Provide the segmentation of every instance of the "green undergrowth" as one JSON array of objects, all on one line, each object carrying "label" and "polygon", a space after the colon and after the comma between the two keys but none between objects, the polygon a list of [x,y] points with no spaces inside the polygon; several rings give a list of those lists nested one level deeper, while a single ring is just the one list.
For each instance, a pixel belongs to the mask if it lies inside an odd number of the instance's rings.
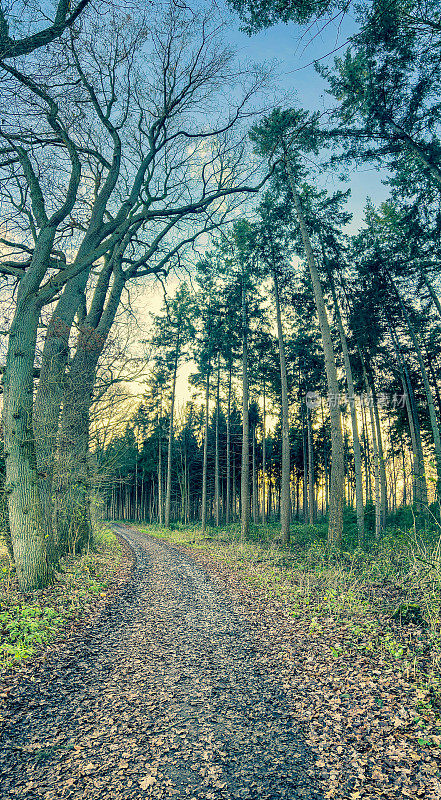
[{"label": "green undergrowth", "polygon": [[291,544],[283,547],[279,540],[280,529],[277,525],[251,526],[249,539],[243,543],[240,539],[240,528],[237,524],[219,528],[208,528],[203,535],[200,526],[186,527],[175,523],[170,530],[154,525],[145,526],[146,533],[209,554],[235,570],[243,580],[283,604],[287,613],[313,633],[319,633],[331,621],[344,632],[330,648],[333,658],[363,656],[379,660],[386,668],[392,664],[407,678],[415,681],[419,687],[421,702],[441,708],[441,539],[437,530],[418,534],[391,526],[380,541],[368,540],[365,550],[357,547],[353,529],[348,525],[342,549],[330,548],[326,541],[326,524],[318,524],[313,526],[295,523],[291,527]]},{"label": "green undergrowth", "polygon": [[122,550],[113,531],[103,528],[95,533],[93,544],[87,553],[63,558],[52,586],[24,595],[18,591],[14,569],[5,551],[0,557],[0,670],[16,667],[24,660],[32,656],[43,646],[55,638],[69,622],[87,617],[99,597],[105,597],[108,586],[120,563]]}]

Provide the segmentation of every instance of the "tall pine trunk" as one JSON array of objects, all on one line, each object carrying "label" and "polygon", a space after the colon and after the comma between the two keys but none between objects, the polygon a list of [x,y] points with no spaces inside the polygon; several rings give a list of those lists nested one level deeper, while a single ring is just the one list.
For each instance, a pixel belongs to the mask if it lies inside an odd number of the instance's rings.
[{"label": "tall pine trunk", "polygon": [[286,163],[299,226],[311,277],[315,302],[323,344],[326,374],[329,397],[331,434],[331,480],[329,510],[328,541],[335,545],[340,545],[342,539],[343,523],[344,489],[344,466],[343,443],[339,402],[339,390],[337,370],[330,329],[319,275],[306,224],[289,159],[287,158]]},{"label": "tall pine trunk", "polygon": [[209,399],[210,377],[210,363],[207,367],[205,399],[205,411],[204,434],[203,465],[202,497],[201,519],[202,531],[204,533],[206,529],[207,515],[207,482],[208,452],[209,413]]},{"label": "tall pine trunk", "polygon": [[265,379],[263,385],[263,417],[262,450],[262,512],[261,516],[263,525],[266,525],[266,517],[267,513],[266,508],[266,390]]},{"label": "tall pine trunk", "polygon": [[220,392],[220,353],[218,353],[217,360],[217,378],[216,401],[215,433],[215,512],[216,526],[219,527],[220,523],[220,486],[219,453],[219,414]]},{"label": "tall pine trunk", "polygon": [[253,520],[253,524],[257,525],[258,519],[258,488],[257,475],[256,452],[256,441],[255,426],[253,426],[252,435],[252,500]]},{"label": "tall pine trunk", "polygon": [[245,279],[244,270],[242,272],[242,448],[241,471],[241,541],[244,542],[248,536],[249,532],[250,511],[249,438],[249,392],[248,369],[248,352],[247,309]]},{"label": "tall pine trunk", "polygon": [[[162,472],[162,420],[158,414],[158,520],[160,525],[163,526],[163,490],[162,483],[163,479]],[[161,412],[162,414],[162,407]]]},{"label": "tall pine trunk", "polygon": [[179,356],[180,337],[178,331],[174,359],[172,381],[172,388],[170,408],[169,423],[168,449],[167,460],[166,494],[165,511],[165,518],[164,522],[167,529],[170,525],[171,503],[172,469],[173,438],[174,430],[174,411],[176,388],[177,371]]},{"label": "tall pine trunk", "polygon": [[417,514],[421,517],[425,515],[428,502],[423,450],[421,438],[421,433],[416,403],[412,385],[406,363],[404,359],[399,341],[389,319],[389,328],[391,336],[397,356],[403,387],[411,437],[413,456],[414,494],[413,501],[416,507]]},{"label": "tall pine trunk", "polygon": [[281,315],[279,291],[276,271],[273,269],[273,279],[276,308],[276,312],[279,356],[281,380],[281,405],[282,409],[281,420],[282,444],[281,483],[280,511],[281,531],[281,539],[285,544],[289,544],[290,534],[290,454],[288,393],[286,364]]},{"label": "tall pine trunk", "polygon": [[313,442],[312,426],[310,409],[308,407],[306,412],[307,418],[307,427],[308,449],[308,473],[309,495],[309,524],[313,526],[315,519],[315,508],[314,485],[314,465]]},{"label": "tall pine trunk", "polygon": [[344,329],[339,305],[332,276],[330,275],[330,284],[332,293],[335,315],[339,331],[345,369],[349,400],[351,420],[354,459],[356,506],[356,512],[358,535],[358,542],[361,547],[364,540],[364,515],[362,474],[360,441],[359,437],[354,387],[351,364],[346,336]]},{"label": "tall pine trunk", "polygon": [[411,338],[415,349],[415,353],[418,361],[425,391],[434,445],[436,469],[437,474],[436,493],[438,498],[441,494],[441,439],[439,426],[435,409],[434,400],[422,352],[416,332],[412,324],[408,313],[406,307],[389,271],[386,271],[390,282],[397,298]]},{"label": "tall pine trunk", "polygon": [[226,418],[226,450],[227,448],[226,457],[226,525],[228,526],[230,522],[231,506],[231,418],[231,399],[232,377],[232,365],[230,361],[229,367],[228,384],[227,420]]},{"label": "tall pine trunk", "polygon": [[308,482],[308,456],[307,435],[304,417],[304,405],[307,406],[302,401],[301,405],[302,427],[302,445],[303,463],[302,486],[303,510],[303,519],[306,524],[308,514],[308,492],[307,488]]},{"label": "tall pine trunk", "polygon": [[381,423],[380,421],[378,400],[373,373],[368,361],[367,363],[369,384],[371,389],[373,409],[376,429],[377,439],[380,486],[380,511],[381,515],[380,522],[382,531],[385,531],[387,510],[387,488],[386,471]]}]

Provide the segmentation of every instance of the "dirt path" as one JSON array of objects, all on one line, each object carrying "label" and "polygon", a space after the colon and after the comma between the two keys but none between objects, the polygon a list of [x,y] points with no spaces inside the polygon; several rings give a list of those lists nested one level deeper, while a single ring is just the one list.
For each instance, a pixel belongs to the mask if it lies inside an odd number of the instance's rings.
[{"label": "dirt path", "polygon": [[231,600],[207,579],[203,569],[188,556],[127,526],[114,526],[135,550],[137,562],[131,581],[80,641],[68,643],[49,655],[33,678],[24,678],[10,699],[0,758],[2,762],[1,798],[145,798],[253,798],[277,800],[281,798],[319,800],[322,796],[315,780],[312,756],[290,712],[277,674],[269,671],[252,627],[241,619]]}]

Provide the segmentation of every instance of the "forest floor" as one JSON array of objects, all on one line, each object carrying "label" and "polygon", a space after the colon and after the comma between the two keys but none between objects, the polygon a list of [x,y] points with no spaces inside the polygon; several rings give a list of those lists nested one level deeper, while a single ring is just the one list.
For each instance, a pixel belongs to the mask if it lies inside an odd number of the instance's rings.
[{"label": "forest floor", "polygon": [[93,547],[80,554],[66,556],[60,564],[53,583],[45,589],[23,595],[19,591],[14,568],[5,546],[0,545],[0,674],[10,669],[15,669],[29,660],[39,656],[44,648],[56,643],[59,636],[64,638],[75,630],[83,619],[89,619],[98,613],[107,600],[109,593],[113,592],[124,578],[127,568],[128,553],[123,554],[121,546],[113,532],[103,526],[94,536]]},{"label": "forest floor", "polygon": [[96,619],[78,636],[50,649],[37,670],[26,672],[10,686],[0,756],[3,776],[0,792],[2,798],[168,798],[256,798],[260,800],[308,798],[318,800],[323,797],[313,754],[289,706],[279,671],[270,666],[267,642],[243,614],[245,609],[228,595],[191,556],[127,526],[116,526],[134,549],[137,561],[130,579]]},{"label": "forest floor", "polygon": [[[102,604],[85,628],[51,646],[40,660],[4,677],[0,694],[5,699],[0,798],[121,798],[260,799],[297,798],[350,800],[405,797],[441,800],[441,716],[436,683],[438,635],[436,613],[435,585],[429,582],[420,598],[422,580],[399,577],[394,553],[384,552],[362,565],[364,555],[335,561],[317,544],[309,544],[299,560],[296,548],[286,549],[257,540],[242,546],[233,532],[217,530],[203,536],[198,528],[166,531],[156,526],[141,528],[114,526],[130,543],[137,557],[132,574]],[[400,606],[415,615],[406,626],[392,611]],[[431,613],[423,598],[432,590]]]}]

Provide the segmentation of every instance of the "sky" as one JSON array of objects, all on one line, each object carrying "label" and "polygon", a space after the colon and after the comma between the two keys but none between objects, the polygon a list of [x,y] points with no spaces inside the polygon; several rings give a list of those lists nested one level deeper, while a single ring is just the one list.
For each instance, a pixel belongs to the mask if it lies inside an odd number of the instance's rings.
[{"label": "sky", "polygon": [[[278,25],[250,36],[240,31],[241,22],[236,14],[228,11],[225,6],[225,11],[231,33],[231,43],[246,60],[265,61],[273,64],[280,75],[280,90],[285,91],[295,99],[300,106],[311,111],[322,111],[330,107],[335,101],[327,93],[327,83],[315,70],[313,62],[318,59],[323,66],[332,66],[335,57],[344,54],[349,37],[358,29],[352,13],[347,12],[344,17],[330,22],[322,21],[311,26],[301,26],[291,23]],[[364,207],[369,197],[376,205],[386,199],[389,193],[387,187],[382,182],[386,176],[369,165],[358,168],[352,168],[350,175],[351,200],[350,209],[354,215],[350,230],[355,231],[362,225]],[[333,175],[323,179],[324,185],[331,191],[335,188],[348,188],[348,184],[337,182]]]},{"label": "sky", "polygon": [[[332,65],[335,56],[344,53],[349,36],[356,30],[356,22],[349,12],[344,18],[326,24],[322,22],[311,27],[309,31],[293,23],[280,24],[250,36],[239,30],[241,23],[237,15],[229,11],[225,3],[220,4],[228,23],[229,42],[237,51],[241,61],[260,63],[265,62],[271,65],[272,74],[276,75],[275,85],[278,95],[286,93],[289,98],[304,108],[312,111],[328,109],[334,100],[326,94],[327,84],[315,70],[312,62],[319,59],[321,64]],[[342,184],[335,176],[321,177],[322,185],[330,191],[351,187],[351,197],[348,205],[353,215],[353,222],[348,226],[350,233],[358,230],[362,223],[364,208],[369,197],[376,205],[386,199],[389,192],[383,182],[386,176],[374,168],[364,167],[350,170],[350,182]],[[150,284],[145,293],[141,291],[138,298],[139,320],[141,327],[147,329],[149,318],[148,312],[158,313],[162,304],[162,287]],[[181,371],[177,386],[178,405],[182,406],[190,397],[187,380],[192,368],[188,364]],[[167,285],[167,293],[172,293],[178,281],[172,278]],[[142,383],[131,386],[131,390],[142,395]]]}]

